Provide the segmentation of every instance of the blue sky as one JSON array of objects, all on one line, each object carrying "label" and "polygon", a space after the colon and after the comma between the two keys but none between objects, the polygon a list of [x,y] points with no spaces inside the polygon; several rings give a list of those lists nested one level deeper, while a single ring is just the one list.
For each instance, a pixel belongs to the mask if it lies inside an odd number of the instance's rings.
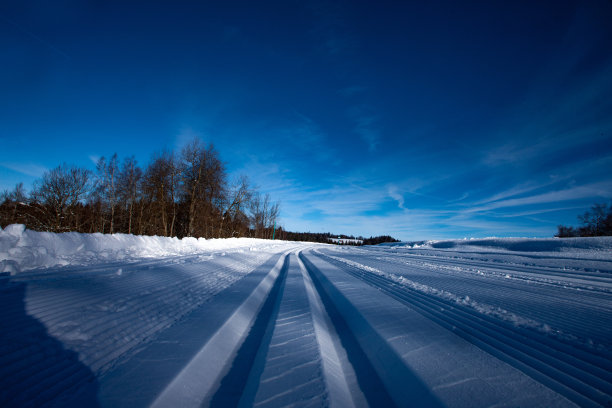
[{"label": "blue sky", "polygon": [[252,182],[281,202],[281,224],[295,231],[328,231],[365,236],[387,234],[406,240],[494,236],[553,236],[558,224],[577,224],[576,217],[596,202],[609,202],[612,197],[612,18],[612,2],[607,0],[551,2],[391,2],[335,1],[223,2],[39,1],[6,0],[0,6],[0,189],[10,189],[21,180],[28,186],[46,170],[64,162],[93,168],[96,158],[117,153],[121,157],[134,155],[144,167],[152,154],[165,148],[178,149],[194,135],[216,146],[231,175],[247,174]]}]

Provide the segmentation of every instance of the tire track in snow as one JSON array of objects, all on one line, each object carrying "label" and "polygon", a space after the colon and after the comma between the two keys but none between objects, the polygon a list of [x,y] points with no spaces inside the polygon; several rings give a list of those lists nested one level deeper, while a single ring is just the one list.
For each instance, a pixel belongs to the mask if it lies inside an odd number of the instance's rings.
[{"label": "tire track in snow", "polygon": [[351,275],[369,284],[420,312],[427,317],[490,353],[518,368],[544,384],[582,406],[604,406],[612,404],[612,377],[606,363],[602,368],[592,363],[600,360],[585,361],[572,355],[570,350],[562,346],[556,347],[552,340],[546,340],[542,343],[518,335],[514,331],[494,320],[470,311],[468,309],[406,286],[401,286],[396,282],[372,272],[371,267],[346,264],[324,255],[332,263],[340,264],[342,269]]}]

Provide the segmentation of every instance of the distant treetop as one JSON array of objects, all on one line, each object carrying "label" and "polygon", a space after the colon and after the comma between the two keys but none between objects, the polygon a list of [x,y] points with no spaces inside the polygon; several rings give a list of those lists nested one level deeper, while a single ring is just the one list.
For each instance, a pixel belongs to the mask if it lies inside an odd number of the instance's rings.
[{"label": "distant treetop", "polygon": [[609,207],[605,204],[594,204],[589,211],[578,217],[578,218],[583,225],[577,228],[570,226],[559,225],[557,234],[555,236],[560,238],[567,237],[582,237],[605,236],[612,236],[612,203]]}]

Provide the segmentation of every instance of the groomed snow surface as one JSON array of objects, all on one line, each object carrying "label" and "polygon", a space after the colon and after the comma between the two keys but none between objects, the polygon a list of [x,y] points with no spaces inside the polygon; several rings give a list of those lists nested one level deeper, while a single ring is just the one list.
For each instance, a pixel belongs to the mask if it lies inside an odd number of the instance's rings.
[{"label": "groomed snow surface", "polygon": [[612,238],[540,239],[490,239],[422,242],[366,247],[346,247],[318,244],[248,239],[208,240],[70,233],[58,234],[35,232],[14,224],[0,231],[0,406],[144,407],[313,406],[521,407],[612,406]]}]

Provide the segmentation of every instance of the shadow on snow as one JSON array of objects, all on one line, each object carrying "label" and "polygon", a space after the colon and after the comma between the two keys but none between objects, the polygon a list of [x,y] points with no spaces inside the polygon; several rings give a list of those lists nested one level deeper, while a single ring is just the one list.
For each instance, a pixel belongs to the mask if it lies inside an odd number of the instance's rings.
[{"label": "shadow on snow", "polygon": [[70,407],[97,407],[97,382],[93,373],[79,361],[77,353],[66,349],[61,342],[49,335],[45,326],[26,312],[25,306],[26,284],[10,281],[7,275],[0,277],[0,406],[5,407],[38,406],[44,405]]}]

